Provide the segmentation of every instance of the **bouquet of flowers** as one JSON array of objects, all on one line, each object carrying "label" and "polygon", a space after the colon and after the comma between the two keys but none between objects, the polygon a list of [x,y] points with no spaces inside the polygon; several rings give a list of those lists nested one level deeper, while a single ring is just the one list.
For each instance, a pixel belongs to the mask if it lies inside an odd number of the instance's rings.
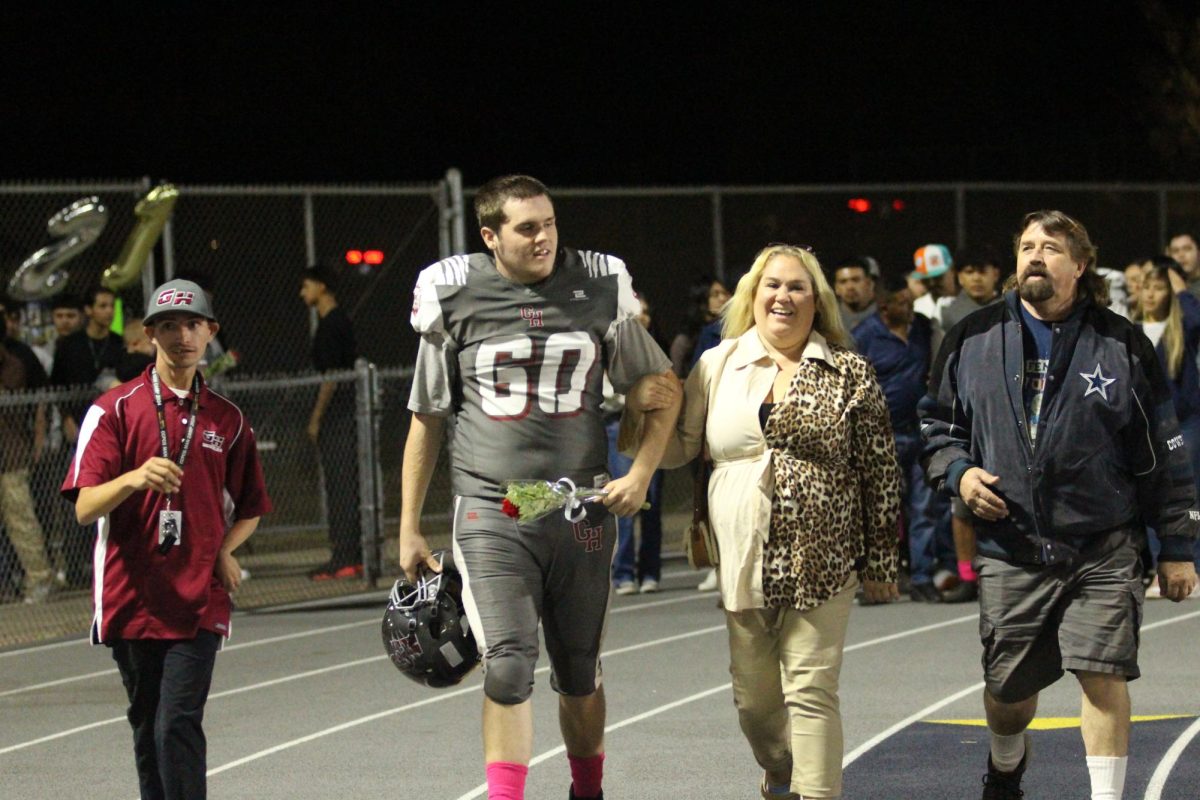
[{"label": "bouquet of flowers", "polygon": [[[608,494],[604,489],[588,488],[577,488],[573,481],[565,477],[554,481],[532,479],[510,480],[504,482],[505,494],[501,504],[503,513],[521,522],[527,522],[539,519],[561,508],[567,521],[580,522],[587,515],[583,504],[599,500]],[[642,510],[649,509],[649,503],[643,503]]]}]

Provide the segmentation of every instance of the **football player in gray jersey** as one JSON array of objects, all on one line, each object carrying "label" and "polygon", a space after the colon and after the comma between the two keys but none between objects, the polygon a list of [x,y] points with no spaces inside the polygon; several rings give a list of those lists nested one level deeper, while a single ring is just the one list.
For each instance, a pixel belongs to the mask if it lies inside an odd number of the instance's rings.
[{"label": "football player in gray jersey", "polygon": [[[411,580],[420,568],[439,569],[421,532],[420,516],[444,433],[451,431],[455,563],[464,578],[464,607],[484,659],[483,739],[489,798],[522,798],[532,747],[531,696],[541,620],[551,665],[551,685],[559,695],[560,725],[572,773],[571,798],[601,798],[605,707],[598,658],[611,591],[609,573],[616,536],[615,516],[630,516],[639,511],[679,411],[681,392],[666,356],[636,319],[641,309],[624,263],[613,256],[558,247],[555,211],[546,187],[530,176],[494,178],[478,192],[474,205],[488,252],[448,258],[422,270],[414,294],[412,324],[422,338],[409,406],[413,413],[403,460],[399,563]],[[605,487],[603,502],[584,505],[586,517],[574,523],[559,513],[523,524],[501,513],[502,481],[521,478],[555,480],[566,477],[583,487]],[[637,393],[651,408],[632,468],[625,477],[608,481],[602,381],[605,372],[617,391]]]}]

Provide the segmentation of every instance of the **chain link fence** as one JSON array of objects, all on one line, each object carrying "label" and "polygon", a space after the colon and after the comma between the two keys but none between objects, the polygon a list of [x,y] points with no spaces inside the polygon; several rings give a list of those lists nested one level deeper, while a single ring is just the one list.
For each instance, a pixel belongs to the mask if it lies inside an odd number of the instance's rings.
[{"label": "chain link fence", "polygon": [[[406,425],[404,407],[412,369],[391,369],[385,382],[378,379],[374,367],[362,359],[355,371],[226,381],[220,390],[241,408],[253,428],[273,510],[237,554],[246,577],[235,601],[240,609],[344,595],[387,583],[397,572],[394,538],[399,514],[384,519],[383,499],[398,507],[400,445],[394,440],[381,442],[381,430]],[[95,398],[94,388],[75,389],[0,393],[0,428],[5,434],[5,462],[0,473],[0,524],[0,647],[86,631],[92,616],[91,594],[95,527],[75,524],[72,505],[58,494],[74,449],[63,440],[34,459],[28,447],[37,415],[57,406],[72,407]],[[336,404],[328,411],[321,427],[333,436],[310,440],[305,428],[320,384],[331,381],[353,396],[341,420]],[[335,556],[337,547],[348,544],[364,570],[347,578],[317,577]],[[438,541],[449,518],[434,516],[430,530]]]},{"label": "chain link fence", "polygon": [[[236,601],[245,608],[334,596],[387,584],[395,573],[401,462],[409,417],[406,406],[417,342],[406,320],[412,287],[419,269],[445,255],[483,247],[463,208],[471,199],[452,170],[444,181],[418,186],[180,187],[180,200],[145,273],[150,284],[186,271],[210,277],[227,345],[239,352],[240,365],[221,380],[220,390],[242,406],[256,431],[266,479],[276,507],[239,555],[249,575]],[[908,271],[912,251],[929,241],[957,246],[989,244],[1005,253],[1022,214],[1039,207],[1058,207],[1085,221],[1100,247],[1101,264],[1114,267],[1162,250],[1168,234],[1198,227],[1200,187],[1175,185],[879,184],[844,186],[555,189],[562,243],[615,253],[627,260],[638,290],[649,298],[668,340],[683,322],[682,286],[703,273],[715,274],[731,286],[767,241],[811,244],[826,264],[849,254],[871,254],[887,269]],[[1,456],[19,461],[4,468],[1,502],[32,509],[41,543],[20,523],[0,514],[0,647],[84,632],[91,617],[90,577],[93,530],[74,525],[72,509],[57,494],[71,451],[54,422],[54,407],[91,400],[95,387],[28,394],[0,393]],[[47,241],[46,220],[78,198],[97,194],[108,209],[108,225],[94,244],[68,264],[70,290],[82,295],[111,261],[134,226],[134,204],[152,185],[141,181],[0,185],[0,276],[6,284],[16,266]],[[362,363],[354,372],[320,375],[308,372],[314,317],[298,297],[300,271],[315,260],[335,265],[343,273],[338,299],[354,321]],[[305,431],[318,386],[323,380],[354,388],[354,410],[328,428],[344,446],[326,457]],[[448,542],[451,503],[448,460],[443,453],[430,488],[423,525],[435,546]],[[674,549],[690,508],[690,474],[685,468],[667,473],[664,491],[664,547]],[[347,537],[358,539],[364,571],[361,579],[313,581],[309,574],[327,563]],[[20,337],[52,354],[53,338],[47,303],[20,304]],[[31,434],[39,405],[48,416],[48,443],[38,458],[20,462],[18,442]],[[28,604],[27,572],[39,573],[38,551],[53,576],[53,590]],[[377,263],[347,264],[347,253],[377,251]],[[141,308],[143,287],[121,293],[129,308]]]}]

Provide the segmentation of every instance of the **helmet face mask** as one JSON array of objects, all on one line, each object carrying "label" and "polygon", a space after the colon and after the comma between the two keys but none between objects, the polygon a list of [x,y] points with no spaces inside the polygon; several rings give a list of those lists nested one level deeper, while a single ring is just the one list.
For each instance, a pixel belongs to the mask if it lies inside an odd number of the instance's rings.
[{"label": "helmet face mask", "polygon": [[415,585],[404,577],[395,581],[383,619],[382,637],[385,648],[393,663],[406,676],[419,683],[435,688],[456,685],[479,664],[480,656],[462,604],[462,579],[448,551],[437,551],[433,554],[442,564],[442,573],[422,572]]}]

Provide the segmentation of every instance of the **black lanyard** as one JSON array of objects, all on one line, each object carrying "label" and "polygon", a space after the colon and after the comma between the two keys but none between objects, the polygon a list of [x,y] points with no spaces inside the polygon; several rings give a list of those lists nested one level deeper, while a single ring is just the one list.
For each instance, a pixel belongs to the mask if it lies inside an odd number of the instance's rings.
[{"label": "black lanyard", "polygon": [[[162,457],[168,460],[172,460],[169,451],[169,446],[164,406],[160,380],[156,368],[151,367],[150,374],[159,427],[161,452]],[[189,418],[186,432],[178,458],[177,464],[182,469],[188,455],[195,430],[201,384],[199,372],[194,373],[192,389],[192,395]],[[170,499],[168,495],[167,501],[168,509],[170,505]]]}]

